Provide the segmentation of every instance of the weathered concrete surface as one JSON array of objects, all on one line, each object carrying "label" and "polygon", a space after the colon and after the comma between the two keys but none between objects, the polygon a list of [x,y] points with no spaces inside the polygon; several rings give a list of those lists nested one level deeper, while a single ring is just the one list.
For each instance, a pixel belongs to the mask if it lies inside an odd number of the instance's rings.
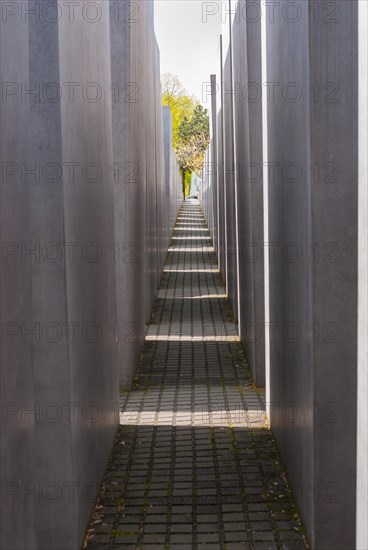
[{"label": "weathered concrete surface", "polygon": [[[68,480],[78,483],[71,453],[74,424],[70,423],[62,404],[72,401],[72,388],[71,379],[74,375],[72,361],[78,362],[88,350],[88,344],[82,345],[81,334],[76,331],[79,349],[77,354],[71,352],[71,344],[64,330],[70,322],[83,327],[83,321],[76,314],[69,311],[67,296],[67,277],[76,262],[80,261],[78,251],[72,261],[65,254],[55,255],[60,244],[74,242],[66,234],[66,211],[68,207],[67,193],[76,190],[82,179],[76,170],[70,179],[65,171],[42,170],[39,181],[30,172],[24,184],[29,188],[30,239],[31,243],[30,250],[36,249],[39,242],[42,249],[48,251],[39,258],[29,255],[27,259],[32,268],[32,320],[31,327],[40,326],[41,338],[30,333],[27,337],[32,345],[32,373],[33,395],[27,396],[26,403],[29,410],[36,409],[35,403],[40,403],[41,411],[49,403],[54,403],[56,408],[65,412],[56,422],[51,422],[53,411],[36,419],[33,446],[30,452],[34,465],[32,476],[24,480],[28,490],[37,485],[43,490],[51,480],[60,490],[60,499],[51,506],[48,498],[41,498],[39,503],[36,495],[27,495],[34,503],[34,514],[33,525],[36,548],[59,548],[66,542],[72,546],[76,544],[76,526],[73,521],[77,502],[70,503],[63,481]],[[72,156],[63,156],[62,135],[61,101],[39,101],[39,97],[30,95],[27,99],[30,108],[28,152],[28,162],[31,170],[33,166],[46,167],[53,163],[61,168],[65,163],[83,162],[75,143]],[[60,79],[60,39],[58,26],[51,22],[30,18],[27,24],[30,35],[30,68],[28,88],[34,90],[38,82],[43,90],[53,81],[61,86],[64,81]],[[73,525],[73,529],[66,533],[60,524],[59,516],[64,517],[68,524]],[[90,381],[92,387],[96,374],[96,365],[92,363]],[[86,472],[88,480],[96,462],[92,461]],[[79,209],[79,214],[88,225],[88,216]],[[81,501],[80,487],[76,488],[77,501]],[[88,505],[83,507],[82,515],[88,516]],[[29,2],[29,9],[35,8],[37,3]],[[78,415],[77,422],[84,422]],[[80,277],[75,282],[79,287]],[[81,272],[85,262],[81,262]],[[48,326],[56,328],[44,330]],[[67,82],[75,80],[68,77]],[[61,329],[61,338],[57,335]],[[79,396],[75,401],[80,402]]]},{"label": "weathered concrete surface", "polygon": [[240,332],[255,383],[264,387],[265,381],[264,265],[263,210],[262,100],[261,29],[261,21],[248,20],[243,16],[248,5],[254,9],[255,3],[242,0],[237,5],[233,26],[233,70],[234,112],[235,162],[238,184],[238,220],[240,307]]},{"label": "weathered concrete surface", "polygon": [[[255,10],[256,3],[242,0],[237,3],[233,1],[231,11],[223,28],[224,33],[220,42],[220,68],[217,82],[215,74],[211,76],[211,144],[208,152],[204,175],[202,201],[206,218],[218,252],[219,262],[227,284],[227,290],[232,307],[239,323],[239,331],[246,350],[255,383],[261,386],[265,384],[265,332],[264,309],[264,249],[263,226],[262,79],[261,50],[261,24],[259,19],[253,21],[244,17],[247,8]],[[230,32],[229,25],[230,14],[232,23]]]},{"label": "weathered concrete surface", "polygon": [[166,181],[164,174],[164,150],[160,76],[159,53],[153,27],[153,2],[137,2],[138,12],[128,22],[126,15],[133,7],[127,0],[111,1],[110,6],[112,81],[115,89],[120,92],[113,104],[114,166],[119,167],[120,179],[114,189],[115,197],[115,240],[120,250],[120,258],[116,265],[117,275],[117,300],[119,333],[118,344],[118,362],[120,366],[120,386],[130,386],[136,364],[144,340],[145,324],[149,318],[162,270],[168,242],[179,206],[175,196],[174,204],[171,197],[180,188],[178,184],[178,169],[172,171]]},{"label": "weathered concrete surface", "polygon": [[[358,125],[357,3],[341,1],[338,5],[338,18],[331,23],[307,10],[304,2],[297,2],[301,18],[293,23],[280,15],[267,24],[267,81],[279,83],[273,102],[268,101],[268,161],[279,163],[269,181],[269,241],[279,243],[270,259],[270,320],[274,327],[270,348],[270,387],[272,408],[271,423],[313,547],[355,548],[355,489],[351,481],[356,476],[356,409],[352,405],[356,400],[357,324],[357,156]],[[286,411],[291,402],[295,404],[291,421]],[[303,93],[297,100],[295,83]],[[316,6],[323,12],[323,3],[317,1]]]},{"label": "weathered concrete surface", "polygon": [[[2,98],[0,105],[0,117],[1,167],[8,165],[10,172],[8,176],[2,174],[1,183],[0,216],[2,248],[1,275],[1,297],[0,304],[2,333],[1,344],[1,380],[0,390],[2,409],[1,442],[1,482],[2,494],[0,520],[1,548],[17,547],[21,550],[36,547],[36,539],[32,524],[34,514],[32,498],[22,504],[19,497],[19,480],[33,479],[34,466],[32,456],[35,424],[34,417],[27,415],[21,423],[17,413],[20,403],[33,401],[32,358],[32,344],[30,340],[20,344],[19,339],[10,336],[24,323],[30,326],[32,311],[31,266],[29,262],[21,264],[19,256],[19,248],[22,242],[28,246],[30,229],[28,203],[28,186],[22,182],[17,169],[18,163],[27,159],[27,137],[29,114],[29,103],[20,102],[19,97],[13,93]],[[10,18],[8,22],[0,21],[0,79],[2,83],[29,82],[29,32],[18,18]],[[18,496],[14,498],[14,492],[18,492]]]},{"label": "weathered concrete surface", "polygon": [[[59,23],[59,70],[61,82],[75,82],[98,83],[103,91],[101,100],[95,103],[93,92],[84,97],[79,94],[71,104],[64,94],[61,104],[61,120],[62,156],[64,163],[73,159],[83,166],[94,163],[101,168],[102,178],[95,182],[94,171],[83,178],[78,176],[74,184],[70,185],[66,173],[63,178],[64,190],[64,235],[67,242],[93,243],[85,254],[66,265],[66,293],[68,322],[79,322],[84,327],[92,327],[83,337],[69,343],[69,390],[71,400],[84,404],[96,403],[97,418],[95,422],[86,421],[86,415],[80,414],[71,425],[71,439],[68,450],[72,457],[72,472],[68,474],[83,487],[98,487],[116,430],[116,400],[118,380],[116,357],[115,333],[110,328],[116,324],[115,264],[111,255],[111,247],[114,240],[114,195],[112,171],[108,169],[113,163],[111,96],[109,92],[111,84],[111,64],[109,47],[102,48],[101,44],[110,44],[109,3],[101,1],[97,3],[101,16],[97,22],[92,23],[78,12],[74,23],[64,16]],[[93,490],[87,495],[81,493],[74,505],[74,519],[68,532],[59,524],[59,540],[53,544],[55,548],[65,545],[65,536],[71,536],[70,547],[76,547],[79,543],[92,506]],[[46,522],[42,533],[44,548],[50,548],[48,526]],[[76,56],[75,52],[87,52]]]},{"label": "weathered concrete surface", "polygon": [[[130,385],[144,333],[144,321],[136,304],[136,296],[141,282],[140,278],[143,262],[143,255],[137,243],[136,220],[134,213],[136,201],[136,189],[140,182],[139,166],[135,160],[130,116],[132,105],[140,99],[138,84],[131,81],[131,47],[132,33],[138,23],[131,23],[121,15],[126,13],[129,4],[128,0],[110,3],[111,78],[114,91],[112,95],[113,158],[114,174],[114,194],[115,244],[117,253],[116,262],[117,324],[117,358],[119,366],[119,381],[121,386]],[[125,292],[128,287],[132,292]]]},{"label": "weathered concrete surface", "polygon": [[210,124],[210,130],[211,140],[206,154],[202,177],[202,181],[197,183],[192,180],[193,194],[191,189],[190,195],[194,194],[194,189],[198,184],[200,191],[199,196],[202,204],[204,213],[209,230],[214,243],[214,247],[218,254],[220,249],[218,245],[219,231],[219,226],[218,183],[219,175],[217,159],[217,92],[216,75],[211,75],[207,94],[210,98],[210,105],[208,109]]},{"label": "weathered concrete surface", "polygon": [[230,37],[228,42],[223,45],[228,48],[224,56],[223,81],[223,97],[224,125],[223,129],[224,143],[224,191],[226,198],[226,214],[225,218],[226,244],[226,251],[227,291],[233,310],[235,318],[238,319],[239,315],[238,308],[238,276],[237,253],[238,246],[237,237],[237,187],[235,157],[234,113],[233,80],[233,68],[232,57],[230,49]]},{"label": "weathered concrete surface", "polygon": [[356,525],[357,531],[356,544],[357,550],[363,550],[368,547],[368,523],[366,519],[368,515],[368,377],[367,367],[368,361],[368,298],[367,294],[368,284],[368,244],[367,240],[368,230],[368,106],[368,94],[368,4],[360,1],[359,6],[359,187],[358,210],[359,260],[358,283],[358,357],[357,390],[358,394],[357,405],[357,473],[356,484],[357,498],[356,502],[357,512]]},{"label": "weathered concrete surface", "polygon": [[[6,521],[1,536],[1,548],[79,548],[117,427],[118,384],[113,333],[110,327],[115,324],[115,269],[109,253],[114,237],[112,180],[109,168],[112,164],[111,102],[109,92],[96,103],[79,92],[86,83],[95,82],[106,92],[111,85],[109,51],[100,51],[98,45],[109,38],[108,5],[99,2],[102,18],[92,26],[76,9],[73,23],[65,16],[57,25],[46,18],[21,20],[20,11],[2,23],[2,52],[14,51],[20,58],[12,61],[14,69],[10,69],[5,61],[2,67],[4,80],[15,82],[21,89],[34,91],[23,96],[21,92],[2,105],[2,121],[11,116],[15,134],[5,125],[1,143],[5,162],[10,161],[20,170],[9,194],[9,181],[3,189],[2,204],[11,217],[5,214],[2,237],[14,243],[18,250],[2,282],[2,291],[13,300],[2,299],[2,321],[16,327],[11,339],[2,342],[2,402],[12,402],[13,416],[5,419],[2,431],[2,484],[12,489],[3,502],[1,516]],[[78,83],[72,97],[65,92],[64,83]],[[83,51],[85,47],[90,56],[72,56],[70,52]],[[37,2],[27,2],[28,9],[37,9]],[[57,87],[62,96],[49,96]],[[22,433],[19,445],[13,436]],[[21,275],[23,279],[21,288],[16,281]],[[16,358],[25,353],[21,362]]]}]

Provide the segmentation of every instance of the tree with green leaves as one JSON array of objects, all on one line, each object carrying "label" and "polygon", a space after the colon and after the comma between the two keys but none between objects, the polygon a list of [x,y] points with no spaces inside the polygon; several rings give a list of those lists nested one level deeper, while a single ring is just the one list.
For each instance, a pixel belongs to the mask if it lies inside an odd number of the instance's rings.
[{"label": "tree with green leaves", "polygon": [[162,94],[162,104],[170,106],[173,126],[173,144],[182,174],[183,190],[184,197],[188,194],[188,190],[192,172],[200,172],[204,166],[205,153],[209,143],[209,121],[206,109],[202,107],[197,99],[193,96],[189,96],[178,77],[169,73],[164,73],[161,78]]},{"label": "tree with green leaves", "polygon": [[173,131],[173,145],[176,150],[178,142],[178,128],[182,120],[186,117],[190,117],[193,113],[195,105],[195,99],[187,94],[181,82],[177,76],[169,73],[166,73],[161,76],[162,98],[162,105],[170,107]]},{"label": "tree with green leaves", "polygon": [[182,172],[182,177],[184,194],[187,194],[185,188],[186,174],[194,172],[200,173],[203,168],[205,160],[205,155],[210,141],[209,122],[207,111],[198,103],[195,107],[192,116],[188,117],[184,117],[178,128],[178,146],[176,149],[177,158]]}]

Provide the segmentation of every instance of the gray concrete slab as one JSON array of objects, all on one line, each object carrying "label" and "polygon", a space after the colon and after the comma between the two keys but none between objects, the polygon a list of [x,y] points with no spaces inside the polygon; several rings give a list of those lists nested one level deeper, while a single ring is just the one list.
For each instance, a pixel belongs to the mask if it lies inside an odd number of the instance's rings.
[{"label": "gray concrete slab", "polygon": [[[358,137],[357,2],[338,2],[338,17],[332,22],[307,11],[303,2],[298,3],[300,19],[293,23],[281,15],[267,25],[267,81],[279,83],[275,91],[275,100],[268,102],[268,138],[269,162],[278,162],[273,179],[269,181],[269,213],[270,241],[279,243],[270,262],[270,319],[275,327],[270,356],[271,374],[270,381],[271,403],[279,403],[271,415],[272,426],[314,548],[341,548],[355,547],[355,490],[350,481],[356,474],[356,409],[350,405],[356,402],[357,260],[357,141]],[[290,421],[284,411],[290,403],[295,403],[298,420]],[[322,10],[324,4],[318,1],[315,6]],[[307,488],[314,487],[314,494]]]},{"label": "gray concrete slab", "polygon": [[359,259],[358,282],[358,350],[357,397],[357,471],[356,484],[357,496],[356,503],[357,511],[356,526],[357,530],[356,547],[361,550],[368,546],[368,524],[366,520],[368,516],[368,375],[366,366],[368,362],[368,298],[367,294],[368,284],[368,245],[366,237],[368,233],[368,160],[367,154],[368,148],[368,106],[367,102],[368,92],[368,36],[367,32],[368,22],[368,3],[359,3],[359,155],[359,186],[358,211]]},{"label": "gray concrete slab", "polygon": [[[30,189],[24,183],[19,173],[21,164],[28,161],[27,137],[29,114],[29,103],[21,102],[16,91],[20,84],[29,82],[29,32],[18,17],[10,17],[7,21],[3,17],[0,23],[0,78],[2,83],[14,83],[0,103],[0,118],[1,166],[6,170],[1,179],[0,221],[2,246],[0,307],[2,328],[0,389],[2,406],[1,449],[0,459],[2,495],[0,517],[0,548],[16,547],[22,550],[36,547],[36,537],[33,524],[34,516],[34,503],[31,498],[23,504],[20,497],[20,480],[33,480],[34,464],[32,460],[35,424],[34,416],[26,415],[20,423],[19,414],[21,403],[34,402],[32,371],[32,344],[30,339],[20,343],[20,326],[30,326],[32,317],[32,275],[30,262],[21,262],[20,247],[31,244],[28,202]],[[20,9],[20,2],[14,2],[12,7]]]},{"label": "gray concrete slab", "polygon": [[[137,83],[131,81],[131,46],[132,34],[131,25],[124,15],[129,5],[128,1],[122,0],[118,3],[111,1],[110,22],[111,78],[114,91],[112,98],[113,160],[114,171],[115,239],[117,254],[116,262],[117,322],[117,358],[119,366],[119,381],[121,386],[130,385],[136,362],[140,352],[143,338],[142,321],[136,309],[135,296],[138,290],[136,286],[142,264],[143,255],[136,242],[134,210],[136,189],[139,179],[139,167],[135,159],[132,139],[131,116],[132,103],[139,100],[139,92]],[[126,292],[127,287],[133,292]]]},{"label": "gray concrete slab", "polygon": [[[2,320],[16,322],[20,330],[4,349],[2,360],[2,401],[17,404],[18,413],[5,421],[2,436],[2,451],[9,458],[2,460],[1,482],[13,486],[13,493],[7,497],[1,515],[6,521],[1,537],[1,548],[78,548],[94,502],[93,492],[98,488],[116,430],[118,419],[116,413],[118,394],[115,346],[111,327],[115,322],[115,269],[109,253],[114,236],[112,180],[109,168],[112,163],[111,103],[110,96],[110,59],[108,51],[98,51],[98,44],[107,40],[109,35],[108,6],[100,2],[101,20],[93,25],[76,10],[73,23],[65,16],[57,25],[46,18],[21,18],[21,9],[37,9],[37,2],[27,2],[11,19],[2,21],[2,51],[13,51],[12,68],[2,59],[3,78],[19,85],[20,93],[2,105],[2,121],[11,120],[15,135],[5,123],[2,136],[2,153],[22,169],[11,192],[3,187],[2,205],[12,216],[4,216],[3,239],[10,232],[20,250],[20,255],[14,258],[14,273],[7,269],[2,282],[2,290],[12,301],[2,300]],[[84,84],[92,83],[106,92],[99,102],[91,101]],[[71,58],[70,51],[82,51],[85,46],[91,56]],[[77,82],[72,96],[65,92],[65,83]],[[9,357],[8,352],[13,345],[19,350]],[[19,353],[25,354],[22,361],[18,361]],[[71,527],[67,530],[60,517]],[[74,403],[72,413],[67,406]],[[96,172],[102,176],[97,182]]]},{"label": "gray concrete slab", "polygon": [[223,66],[224,48],[222,36],[220,36],[219,51],[219,72],[218,76],[219,96],[219,105],[217,126],[218,130],[217,150],[218,166],[219,209],[219,223],[220,245],[220,260],[219,264],[226,288],[227,290],[227,264],[226,259],[227,241],[226,218],[226,203],[224,161],[224,157],[225,153],[224,148],[224,115],[223,104],[224,100],[223,89],[224,91],[223,84],[224,79],[223,72]]},{"label": "gray concrete slab", "polygon": [[[61,146],[63,163],[76,162],[85,169],[77,172],[71,184],[68,172],[63,171],[63,195],[64,211],[63,228],[65,243],[77,242],[84,250],[83,254],[76,254],[72,261],[66,262],[65,277],[65,293],[60,293],[60,299],[66,299],[68,323],[77,323],[83,332],[68,342],[68,370],[69,400],[81,404],[70,427],[70,438],[67,448],[58,447],[56,429],[52,441],[42,443],[54,447],[59,461],[64,461],[64,453],[71,455],[72,469],[67,473],[78,485],[79,491],[74,502],[71,529],[66,531],[59,521],[58,528],[49,532],[50,525],[45,517],[39,527],[39,548],[78,547],[84,528],[93,507],[93,493],[99,485],[116,431],[116,404],[118,383],[114,331],[110,328],[116,324],[115,264],[111,255],[111,246],[114,240],[114,202],[112,173],[109,169],[113,162],[111,97],[109,91],[111,85],[110,50],[102,49],[99,44],[109,42],[109,5],[104,2],[97,2],[100,18],[93,24],[81,11],[76,12],[73,23],[66,16],[59,21],[59,82],[80,82],[84,92],[75,94],[72,102],[65,93],[61,99]],[[71,56],[77,51],[86,51],[89,55]],[[40,149],[42,149],[42,136],[38,136]],[[54,519],[59,515],[51,506]],[[95,101],[99,94],[102,89],[101,100]],[[87,487],[91,488],[88,496],[85,492]]]},{"label": "gray concrete slab", "polygon": [[[233,86],[235,94],[234,105],[235,161],[238,179],[238,222],[240,294],[240,334],[245,347],[255,383],[262,387],[265,383],[265,350],[264,291],[263,185],[262,98],[259,92],[262,88],[261,39],[261,21],[252,22],[243,17],[248,3],[244,0],[238,3],[233,25]],[[252,1],[252,10],[255,5]]]},{"label": "gray concrete slab", "polygon": [[[118,322],[119,329],[118,360],[120,367],[120,384],[127,387],[131,384],[135,367],[145,337],[145,324],[149,318],[162,270],[168,243],[179,206],[177,198],[178,186],[178,167],[172,169],[166,180],[163,176],[164,164],[164,150],[159,57],[159,52],[153,28],[153,2],[138,2],[139,9],[136,21],[128,23],[125,17],[116,17],[117,3],[112,1],[110,14],[112,78],[115,87],[119,86],[119,101],[113,102],[114,164],[123,168],[119,184],[115,186],[115,240],[119,245],[122,257],[117,264]],[[126,13],[129,2],[120,0],[120,13]],[[175,162],[170,152],[169,162]]]}]

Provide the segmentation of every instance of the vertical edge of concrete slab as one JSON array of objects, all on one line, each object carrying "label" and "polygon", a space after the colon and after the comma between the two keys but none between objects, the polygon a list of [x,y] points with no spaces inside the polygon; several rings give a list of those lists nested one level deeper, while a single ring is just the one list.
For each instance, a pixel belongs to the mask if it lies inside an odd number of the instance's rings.
[{"label": "vertical edge of concrete slab", "polygon": [[[278,166],[269,175],[269,240],[302,252],[296,261],[274,248],[270,262],[270,321],[273,327],[270,344],[271,374],[270,378],[271,424],[313,548],[332,546],[338,548],[355,547],[355,489],[351,481],[356,475],[356,409],[350,405],[356,402],[357,258],[357,212],[358,80],[356,52],[357,48],[357,3],[338,3],[339,19],[329,25],[324,16],[314,20],[315,13],[298,1],[300,19],[292,24],[280,15],[272,22],[267,22],[268,81],[280,83],[279,93],[290,83],[297,83],[303,92],[296,102],[277,92],[275,100],[268,103],[268,162],[279,162]],[[333,83],[338,83],[339,101],[324,101],[325,93],[337,93]],[[321,83],[321,93],[316,100],[313,83]],[[322,86],[327,81],[332,84],[322,92]],[[318,178],[311,168],[318,166]],[[289,166],[295,167],[291,173],[285,170]],[[296,332],[288,334],[288,326]],[[316,246],[320,254],[316,259]],[[283,61],[287,54],[288,64]]]},{"label": "vertical edge of concrete slab", "polygon": [[[76,160],[82,168],[92,163],[100,167],[100,178],[95,182],[95,171],[89,174],[78,172],[73,184],[64,173],[64,193],[65,241],[71,243],[76,242],[87,248],[83,254],[76,254],[73,262],[68,262],[66,268],[66,290],[68,323],[77,323],[82,330],[74,340],[69,342],[69,367],[70,401],[80,405],[71,425],[71,451],[73,458],[72,480],[78,484],[73,525],[75,536],[74,547],[82,544],[85,528],[96,499],[119,421],[118,414],[118,378],[115,334],[111,327],[116,326],[116,278],[113,247],[115,233],[114,220],[114,186],[112,169],[113,161],[111,81],[110,34],[110,18],[109,3],[100,0],[94,4],[100,16],[93,24],[79,10],[72,24],[65,16],[59,23],[60,82],[97,83],[102,92],[100,100],[94,101],[84,94],[76,94],[73,103],[63,94],[61,105],[62,135],[62,157],[64,164]],[[74,52],[89,52],[84,54],[76,56]],[[43,535],[47,540],[48,534],[46,530]]]},{"label": "vertical edge of concrete slab", "polygon": [[[2,406],[1,446],[0,453],[2,498],[0,504],[0,549],[16,547],[20,550],[35,550],[37,546],[32,498],[22,504],[20,496],[20,481],[25,480],[34,483],[34,465],[33,454],[35,421],[31,414],[20,420],[21,403],[34,403],[32,365],[32,344],[30,339],[21,341],[21,325],[30,326],[32,318],[32,268],[30,262],[22,262],[20,249],[22,245],[31,248],[29,213],[29,197],[27,184],[23,181],[20,172],[22,164],[28,162],[28,139],[29,103],[21,101],[19,88],[22,83],[29,85],[29,31],[18,16],[0,20],[0,71],[2,83],[14,83],[0,103],[1,164],[2,168],[0,208],[1,237],[3,246],[1,269],[1,297],[0,304],[2,333],[1,344],[1,356],[0,391]],[[20,10],[20,2],[13,2],[13,8]]]},{"label": "vertical edge of concrete slab", "polygon": [[[248,90],[248,97],[256,87],[257,101],[249,101],[250,172],[246,172],[250,182],[251,216],[252,230],[250,242],[251,243],[250,258],[248,254],[239,261],[250,261],[253,269],[253,281],[252,296],[254,316],[254,332],[252,336],[255,350],[254,362],[251,366],[255,384],[259,386],[265,386],[265,316],[264,275],[265,250],[263,202],[264,168],[263,159],[262,96],[262,71],[261,32],[261,19],[247,22],[248,79],[244,84],[252,83],[252,91]],[[256,5],[258,10],[262,10],[260,0],[255,3],[247,0],[252,6]],[[255,166],[256,177],[252,170]],[[243,329],[243,340],[246,338]],[[241,255],[245,252],[241,247]],[[244,101],[244,90],[242,97]]]},{"label": "vertical edge of concrete slab", "polygon": [[[73,520],[75,513],[75,502],[71,501],[65,482],[73,480],[73,468],[71,438],[72,426],[64,404],[71,401],[69,353],[69,339],[65,330],[70,320],[67,315],[68,310],[66,282],[66,271],[69,258],[61,244],[69,242],[65,239],[65,223],[62,146],[62,124],[60,100],[49,101],[51,83],[63,90],[63,84],[59,78],[59,40],[58,25],[51,21],[30,17],[27,23],[30,37],[29,76],[29,89],[48,90],[48,97],[37,98],[31,94],[28,98],[30,112],[29,127],[29,153],[30,171],[26,182],[29,192],[30,234],[34,247],[40,246],[41,252],[39,262],[29,255],[27,259],[32,265],[32,326],[39,326],[41,337],[33,340],[33,367],[34,403],[38,403],[42,412],[35,426],[34,450],[35,476],[34,485],[40,487],[41,497],[35,504],[35,526],[38,548],[59,548],[65,545],[76,545],[76,532]],[[60,515],[73,528],[67,531],[60,524]],[[38,179],[31,173],[32,166],[41,166]],[[37,9],[37,1],[29,3],[29,10]],[[51,482],[55,484],[54,489],[45,490]],[[56,501],[50,504],[55,492]]]},{"label": "vertical edge of concrete slab", "polygon": [[[246,0],[241,0],[238,5],[238,15],[233,24],[233,59],[235,102],[234,126],[236,150],[236,162],[238,178],[239,270],[241,295],[240,296],[240,334],[246,350],[248,363],[251,369],[254,381],[258,386],[264,386],[265,381],[264,294],[264,248],[263,225],[263,163],[262,140],[262,92],[262,75],[261,52],[261,22],[249,22],[243,15],[247,6]],[[256,88],[255,100],[249,102],[249,94],[254,92]]]},{"label": "vertical edge of concrete slab", "polygon": [[[321,16],[316,23],[311,13],[309,34],[310,48],[310,85],[313,90],[310,99],[310,134],[312,175],[311,186],[313,266],[313,299],[311,303],[313,314],[313,326],[319,330],[319,341],[315,338],[313,344],[314,402],[319,408],[319,421],[314,422],[314,481],[319,497],[315,505],[315,545],[318,549],[328,546],[336,548],[354,548],[356,541],[356,491],[351,479],[356,479],[357,415],[355,404],[357,400],[357,337],[358,226],[358,84],[358,0],[341,0],[336,6],[335,22],[329,23]],[[315,83],[322,83],[325,79],[328,83],[321,87],[321,94],[317,102],[315,94]],[[314,254],[318,245],[319,258]],[[320,169],[318,177],[313,167]]]},{"label": "vertical edge of concrete slab", "polygon": [[357,550],[363,550],[368,547],[368,405],[367,401],[368,389],[368,374],[367,370],[368,354],[368,246],[367,238],[368,232],[368,164],[367,160],[368,142],[368,105],[367,101],[368,93],[368,3],[359,1],[359,139],[359,178],[358,219],[359,266],[358,287],[358,347],[357,402],[357,477],[356,481],[357,499],[356,506],[357,510],[356,527],[357,531],[356,544]]},{"label": "vertical edge of concrete slab", "polygon": [[[140,184],[140,171],[137,156],[137,147],[132,119],[134,109],[141,103],[141,82],[135,78],[134,67],[134,42],[141,32],[145,34],[140,11],[133,17],[126,17],[130,4],[129,0],[110,0],[110,38],[111,60],[111,78],[114,91],[112,95],[112,115],[114,166],[115,237],[116,257],[117,324],[116,331],[118,352],[119,384],[123,387],[129,387],[133,379],[135,369],[144,338],[144,324],[147,320],[142,318],[141,309],[137,308],[136,297],[139,292],[139,283],[144,267],[144,252],[138,238],[137,223],[139,208],[137,204],[137,189]],[[126,292],[129,287],[132,292]]]}]

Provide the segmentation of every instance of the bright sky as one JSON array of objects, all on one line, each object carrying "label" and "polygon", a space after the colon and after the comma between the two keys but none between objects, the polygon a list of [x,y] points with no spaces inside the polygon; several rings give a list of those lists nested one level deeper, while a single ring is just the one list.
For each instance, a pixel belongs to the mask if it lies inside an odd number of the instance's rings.
[{"label": "bright sky", "polygon": [[[202,101],[202,82],[209,82],[210,74],[216,72],[219,47],[219,39],[221,31],[221,16],[218,7],[219,1],[187,0],[155,0],[155,30],[160,50],[161,60],[161,73],[169,72],[178,75],[189,95],[194,95]],[[205,107],[210,107],[206,102]]]}]

